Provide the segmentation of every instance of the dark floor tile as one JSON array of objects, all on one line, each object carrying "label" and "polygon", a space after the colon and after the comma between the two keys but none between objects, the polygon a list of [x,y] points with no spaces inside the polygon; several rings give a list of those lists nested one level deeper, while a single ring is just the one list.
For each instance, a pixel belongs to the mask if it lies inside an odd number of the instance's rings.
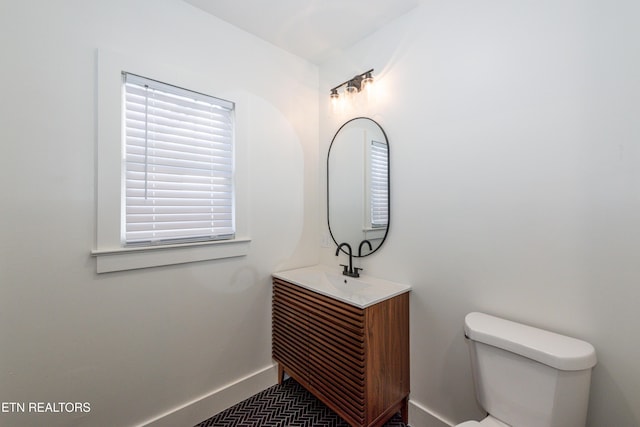
[{"label": "dark floor tile", "polygon": [[[275,385],[224,411],[202,422],[194,427],[350,427],[341,418],[291,378],[279,385]],[[384,427],[406,427],[398,414],[387,423]]]}]

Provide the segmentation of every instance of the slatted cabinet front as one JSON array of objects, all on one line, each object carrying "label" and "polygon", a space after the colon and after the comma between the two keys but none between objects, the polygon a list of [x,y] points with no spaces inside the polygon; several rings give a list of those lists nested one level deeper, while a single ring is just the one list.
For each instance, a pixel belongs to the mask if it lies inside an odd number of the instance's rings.
[{"label": "slatted cabinet front", "polygon": [[[379,310],[361,309],[278,279],[274,279],[273,298],[273,357],[279,364],[281,372],[285,371],[340,415],[353,426],[364,426],[381,425],[382,418],[388,419],[394,414],[393,410],[405,409],[408,392],[408,293],[400,299],[406,299],[406,309],[398,316],[406,317],[407,333],[391,339],[400,343],[406,342],[407,355],[401,355],[399,363],[406,361],[407,366],[400,369],[390,369],[388,373],[372,372],[384,368],[376,365],[370,359],[382,359],[374,353],[385,350],[370,347],[380,341],[372,327],[377,322],[390,320],[380,318]],[[391,387],[391,392],[379,388]],[[390,375],[403,378],[386,378]],[[391,318],[398,317],[392,313]]]}]

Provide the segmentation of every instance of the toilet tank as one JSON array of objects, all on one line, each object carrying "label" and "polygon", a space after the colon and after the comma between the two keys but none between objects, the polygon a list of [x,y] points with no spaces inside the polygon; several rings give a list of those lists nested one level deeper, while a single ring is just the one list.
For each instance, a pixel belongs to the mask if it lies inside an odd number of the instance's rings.
[{"label": "toilet tank", "polygon": [[485,314],[475,312],[465,316],[465,335],[468,339],[477,398],[482,407],[492,416],[509,425],[517,427],[585,427],[591,375],[591,371],[596,362],[595,348],[587,342]]}]

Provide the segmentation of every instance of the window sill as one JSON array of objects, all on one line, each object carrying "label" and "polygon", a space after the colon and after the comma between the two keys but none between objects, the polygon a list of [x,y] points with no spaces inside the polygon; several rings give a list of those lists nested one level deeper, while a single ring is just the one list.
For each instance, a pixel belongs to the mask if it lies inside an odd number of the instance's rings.
[{"label": "window sill", "polygon": [[369,240],[380,239],[384,238],[385,235],[387,231],[387,227],[383,227],[379,228],[364,228],[363,230],[365,238]]},{"label": "window sill", "polygon": [[248,254],[250,238],[237,238],[232,240],[204,242],[146,247],[119,248],[109,249],[98,249],[91,252],[92,256],[96,257],[97,263],[97,273],[103,273],[179,264],[201,261],[244,256]]}]

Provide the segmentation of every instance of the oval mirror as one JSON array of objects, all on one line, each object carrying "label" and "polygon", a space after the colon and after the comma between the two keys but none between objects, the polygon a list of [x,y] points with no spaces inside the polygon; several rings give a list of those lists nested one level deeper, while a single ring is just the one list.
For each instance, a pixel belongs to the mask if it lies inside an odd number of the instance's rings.
[{"label": "oval mirror", "polygon": [[327,163],[327,202],[329,230],[336,245],[346,242],[350,244],[354,256],[366,256],[378,250],[387,236],[390,216],[389,199],[389,148],[386,134],[380,125],[370,118],[360,117],[348,121],[336,132],[329,149]]}]

